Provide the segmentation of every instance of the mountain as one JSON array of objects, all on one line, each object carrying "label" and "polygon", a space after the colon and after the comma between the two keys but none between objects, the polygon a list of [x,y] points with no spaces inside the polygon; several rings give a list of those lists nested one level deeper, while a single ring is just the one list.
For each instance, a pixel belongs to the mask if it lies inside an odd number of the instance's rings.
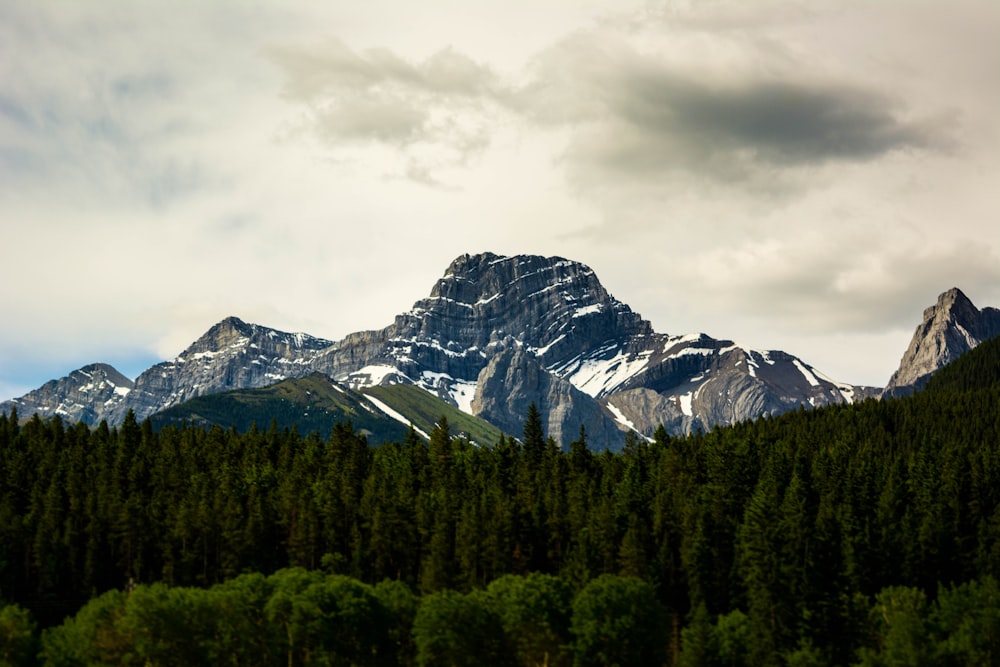
[{"label": "mountain", "polygon": [[306,376],[311,370],[311,364],[320,351],[333,344],[329,341],[300,333],[292,334],[245,322],[235,317],[229,317],[215,325],[173,360],[157,364],[140,374],[126,400],[115,405],[108,416],[109,423],[120,423],[129,409],[141,420],[154,413],[198,396],[234,389],[260,388],[289,378]]},{"label": "mountain", "polygon": [[926,309],[896,372],[891,377],[883,393],[884,398],[907,395],[922,387],[934,373],[986,340],[1000,336],[1000,310],[988,307],[980,310],[957,288],[953,288],[939,295],[936,304]]},{"label": "mountain", "polygon": [[260,430],[266,430],[273,420],[279,429],[297,427],[300,433],[317,432],[326,438],[335,424],[350,422],[354,430],[366,436],[371,444],[404,440],[411,424],[426,440],[442,414],[448,419],[453,435],[464,434],[475,442],[493,444],[501,437],[501,430],[469,415],[416,387],[400,385],[374,388],[360,392],[352,390],[315,371],[305,377],[285,380],[263,388],[234,390],[199,396],[154,414],[149,418],[157,430],[169,424],[189,423],[204,426],[217,425],[245,432],[255,423]]},{"label": "mountain", "polygon": [[289,334],[227,317],[174,359],[157,365],[139,375],[130,393],[89,416],[118,424],[130,408],[140,419],[196,397],[234,389],[253,389],[318,372],[353,390],[405,384],[425,390],[468,414],[477,415],[518,436],[528,404],[538,405],[548,434],[564,444],[577,436],[581,424],[587,429],[588,441],[594,448],[621,447],[623,429],[650,436],[659,424],[678,434],[810,406],[847,402],[870,395],[874,390],[831,381],[802,360],[783,352],[756,350],[702,334],[670,335],[653,331],[651,324],[607,292],[591,268],[563,258],[520,255],[512,257],[486,253],[457,257],[425,297],[383,329],[357,332],[336,343],[303,334]]},{"label": "mountain", "polygon": [[60,379],[50,381],[21,397],[0,403],[0,413],[10,413],[14,408],[22,418],[36,413],[43,418],[57,415],[71,422],[81,421],[91,424],[97,424],[114,410],[116,406],[123,404],[134,387],[134,383],[110,365],[98,363],[85,366]]},{"label": "mountain", "polygon": [[591,444],[597,447],[620,446],[620,429],[631,428],[648,437],[661,422],[674,434],[798,408],[848,402],[873,390],[834,382],[797,358],[782,352],[753,350],[701,334],[673,336],[654,332],[650,324],[607,292],[589,266],[557,257],[522,256],[508,257],[485,253],[460,257],[451,264],[428,296],[384,330],[354,334],[320,354],[315,367],[356,387],[396,382],[414,383],[507,429],[522,422],[525,407],[534,401],[547,420],[547,432],[562,443],[576,437],[580,423],[587,425]]}]

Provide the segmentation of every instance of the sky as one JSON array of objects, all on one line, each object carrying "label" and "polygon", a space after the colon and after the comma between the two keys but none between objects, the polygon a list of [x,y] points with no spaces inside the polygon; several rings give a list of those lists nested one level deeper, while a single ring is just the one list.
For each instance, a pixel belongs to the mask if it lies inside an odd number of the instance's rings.
[{"label": "sky", "polygon": [[89,363],[106,361],[131,378],[156,362],[173,358],[224,316],[335,340],[355,331],[383,328],[427,294],[456,256],[485,251],[565,257],[591,266],[608,291],[668,335],[701,332],[755,348],[786,350],[838,381],[883,386],[897,366],[924,310],[945,290],[959,286],[978,307],[1000,306],[1000,10],[998,2],[725,1],[643,2],[585,0],[172,2],[2,0],[0,18],[0,399],[17,396]]}]

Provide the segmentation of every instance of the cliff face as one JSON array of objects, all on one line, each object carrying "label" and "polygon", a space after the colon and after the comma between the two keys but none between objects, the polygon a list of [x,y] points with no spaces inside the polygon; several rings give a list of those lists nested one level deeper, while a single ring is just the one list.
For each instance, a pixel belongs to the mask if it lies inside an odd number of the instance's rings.
[{"label": "cliff face", "polygon": [[922,386],[933,373],[984,341],[1000,335],[1000,310],[988,307],[980,310],[956,287],[941,294],[935,304],[924,311],[922,322],[918,325],[897,370],[890,379],[883,393],[885,397],[903,396],[911,393]]},{"label": "cliff face", "polygon": [[585,428],[588,445],[598,449],[620,449],[623,439],[621,431],[607,411],[597,400],[575,388],[572,384],[545,370],[533,355],[515,345],[495,355],[479,375],[471,407],[474,414],[500,428],[505,432],[520,436],[529,406],[534,403],[545,421],[546,433],[560,443],[567,444],[577,438],[581,425]]}]

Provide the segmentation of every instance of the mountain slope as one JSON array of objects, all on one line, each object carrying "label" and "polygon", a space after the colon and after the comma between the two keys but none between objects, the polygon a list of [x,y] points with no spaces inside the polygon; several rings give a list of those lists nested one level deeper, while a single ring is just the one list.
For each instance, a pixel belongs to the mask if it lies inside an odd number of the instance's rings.
[{"label": "mountain slope", "polygon": [[957,288],[953,288],[939,295],[936,304],[924,310],[922,322],[918,325],[897,370],[890,379],[882,396],[891,397],[907,395],[923,386],[931,375],[986,340],[1000,336],[1000,310],[988,307],[980,310]]},{"label": "mountain slope", "polygon": [[453,435],[463,434],[475,441],[493,445],[502,433],[489,424],[464,413],[422,390],[411,386],[379,387],[363,393],[351,390],[317,372],[304,377],[286,380],[264,388],[235,390],[200,396],[171,407],[150,417],[154,427],[161,428],[168,424],[190,423],[205,426],[216,425],[244,432],[254,424],[263,430],[274,420],[280,429],[296,426],[301,433],[317,432],[323,437],[327,436],[335,424],[350,422],[354,430],[366,436],[371,444],[404,440],[411,424],[425,439],[442,415],[448,419]]}]

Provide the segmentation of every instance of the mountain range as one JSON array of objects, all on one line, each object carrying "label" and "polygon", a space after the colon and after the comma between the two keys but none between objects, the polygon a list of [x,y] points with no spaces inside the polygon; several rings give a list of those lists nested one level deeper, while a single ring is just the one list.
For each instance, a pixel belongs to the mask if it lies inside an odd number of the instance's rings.
[{"label": "mountain range", "polygon": [[364,392],[378,387],[407,386],[420,389],[446,404],[508,433],[519,435],[530,403],[537,406],[548,434],[563,444],[577,437],[582,425],[592,448],[619,448],[628,429],[647,437],[660,425],[674,435],[797,409],[856,401],[870,397],[903,395],[921,387],[931,374],[984,340],[1000,335],[1000,309],[977,309],[957,287],[944,293],[926,310],[900,365],[884,389],[835,382],[801,359],[782,351],[753,349],[701,333],[676,335],[654,332],[650,323],[607,292],[589,266],[557,257],[481,254],[457,257],[425,297],[385,328],[351,334],[339,341],[283,332],[229,317],[216,324],[178,356],[147,369],[133,382],[105,363],[87,366],[0,406],[0,412],[62,416],[75,422],[120,424],[130,409],[140,420],[199,398],[237,390],[258,390],[291,380],[324,376],[334,392],[360,392],[363,413],[374,407],[397,422],[415,419],[383,401],[363,398]]}]

